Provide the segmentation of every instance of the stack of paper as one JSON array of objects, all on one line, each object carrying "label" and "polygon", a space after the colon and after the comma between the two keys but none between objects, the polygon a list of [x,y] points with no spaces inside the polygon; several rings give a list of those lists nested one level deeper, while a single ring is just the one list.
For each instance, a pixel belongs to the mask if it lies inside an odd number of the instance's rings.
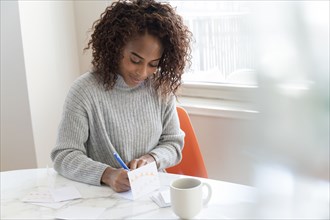
[{"label": "stack of paper", "polygon": [[171,206],[170,197],[170,191],[168,190],[164,190],[166,191],[161,191],[157,192],[151,196],[151,198],[159,207],[164,208],[162,207],[167,207]]}]

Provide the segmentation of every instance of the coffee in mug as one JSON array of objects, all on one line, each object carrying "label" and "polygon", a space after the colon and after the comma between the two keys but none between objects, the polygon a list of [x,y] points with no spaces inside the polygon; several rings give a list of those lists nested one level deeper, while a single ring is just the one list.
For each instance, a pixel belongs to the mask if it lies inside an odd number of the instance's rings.
[{"label": "coffee in mug", "polygon": [[[172,209],[176,215],[183,219],[188,219],[192,218],[198,214],[204,206],[208,203],[210,199],[212,194],[212,190],[210,184],[204,183],[200,180],[195,178],[182,178],[175,180],[171,183],[170,188],[170,193],[171,203]],[[205,199],[203,197],[203,189],[204,185],[207,189],[207,195]]]}]

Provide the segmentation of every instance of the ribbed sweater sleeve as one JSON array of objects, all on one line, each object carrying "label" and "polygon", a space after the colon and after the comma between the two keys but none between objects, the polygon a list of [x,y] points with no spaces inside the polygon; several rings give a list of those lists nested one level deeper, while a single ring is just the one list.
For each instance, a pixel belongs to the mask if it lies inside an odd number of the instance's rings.
[{"label": "ribbed sweater sleeve", "polygon": [[62,117],[59,127],[56,145],[50,154],[54,164],[54,169],[62,175],[73,180],[95,185],[100,185],[103,172],[109,166],[120,168],[113,156],[111,143],[126,163],[148,153],[153,155],[159,165],[160,170],[176,164],[181,160],[184,135],[179,126],[174,97],[164,100],[159,97],[152,87],[145,83],[133,88],[126,85],[123,78],[119,76],[114,88],[106,91],[103,86],[99,84],[94,75],[90,73],[86,73],[77,79],[72,86],[65,101]]},{"label": "ribbed sweater sleeve", "polygon": [[[179,127],[178,117],[177,114],[175,102],[175,98],[171,97],[167,104],[164,104],[162,115],[162,124],[163,130],[158,143],[158,146],[151,151],[151,153],[154,157],[159,165],[159,169],[164,169],[172,166],[180,162],[182,158],[182,154],[181,153],[183,145],[183,141],[172,141],[175,140],[181,140],[184,136]],[[173,155],[177,155],[177,157],[173,157]]]}]

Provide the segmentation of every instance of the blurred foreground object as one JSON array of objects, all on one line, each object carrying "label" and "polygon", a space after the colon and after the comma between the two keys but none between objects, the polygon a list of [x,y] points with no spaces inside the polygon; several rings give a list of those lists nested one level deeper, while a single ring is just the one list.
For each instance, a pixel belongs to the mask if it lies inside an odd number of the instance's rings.
[{"label": "blurred foreground object", "polygon": [[259,87],[255,97],[259,112],[257,120],[253,122],[248,133],[249,153],[253,157],[254,169],[253,183],[259,190],[259,203],[254,211],[256,218],[282,218],[289,219],[296,218],[329,219],[329,1],[257,1],[255,5],[255,18],[252,22],[255,26],[255,37],[258,65],[257,69]]}]

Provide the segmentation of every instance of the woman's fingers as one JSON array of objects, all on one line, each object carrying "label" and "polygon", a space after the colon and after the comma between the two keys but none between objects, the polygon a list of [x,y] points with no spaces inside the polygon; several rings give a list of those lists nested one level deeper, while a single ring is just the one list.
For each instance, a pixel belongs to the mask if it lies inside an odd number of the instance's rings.
[{"label": "woman's fingers", "polygon": [[148,163],[147,160],[143,159],[132,159],[134,160],[130,161],[128,165],[131,170],[133,170],[143,166],[147,164]]}]

